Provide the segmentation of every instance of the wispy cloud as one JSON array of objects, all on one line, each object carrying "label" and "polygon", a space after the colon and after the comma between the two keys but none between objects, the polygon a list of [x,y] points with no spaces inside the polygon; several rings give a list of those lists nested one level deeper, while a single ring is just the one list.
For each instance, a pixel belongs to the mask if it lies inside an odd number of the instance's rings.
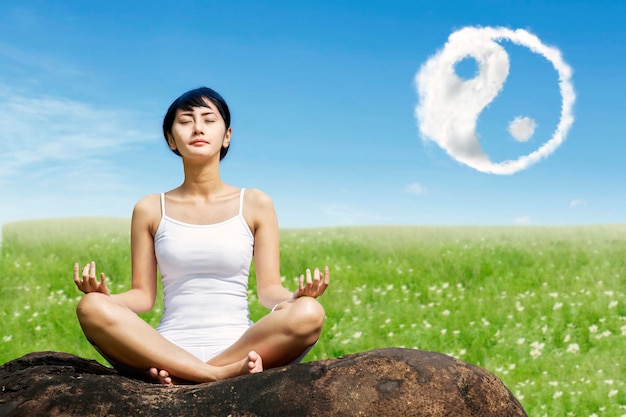
[{"label": "wispy cloud", "polygon": [[515,218],[514,221],[513,221],[515,225],[526,225],[530,224],[531,221],[529,216],[527,215],[525,215]]},{"label": "wispy cloud", "polygon": [[419,182],[415,182],[405,186],[404,191],[409,194],[420,195],[422,195],[426,192],[426,188],[422,186]]},{"label": "wispy cloud", "polygon": [[569,207],[572,208],[577,206],[586,204],[586,202],[584,200],[580,199],[575,199],[571,201]]},{"label": "wispy cloud", "polygon": [[82,72],[65,61],[60,60],[59,58],[45,53],[28,51],[13,46],[4,42],[0,42],[0,57],[3,57],[5,62],[8,62],[7,66],[21,74],[27,69],[29,73],[33,70],[41,71],[45,73],[72,77],[83,76]]},{"label": "wispy cloud", "polygon": [[112,110],[61,97],[29,97],[13,94],[9,88],[0,85],[0,142],[3,148],[0,157],[0,223],[18,219],[119,212],[129,212],[127,200],[136,193],[129,181],[133,161],[142,155],[131,154],[141,148],[144,141],[154,140],[158,133],[142,115],[124,110]]},{"label": "wispy cloud", "polygon": [[3,150],[0,154],[0,182],[21,173],[30,173],[45,164],[61,164],[67,172],[73,172],[83,161],[91,159],[105,160],[107,156],[128,146],[149,138],[128,126],[136,126],[142,122],[131,121],[132,115],[126,112],[97,108],[91,105],[59,97],[24,97],[0,91],[0,142],[3,146]]},{"label": "wispy cloud", "polygon": [[[564,140],[574,120],[573,111],[575,95],[571,79],[572,70],[562,58],[559,50],[545,45],[534,35],[524,30],[511,30],[506,28],[476,27],[467,27],[451,34],[443,49],[430,58],[420,69],[415,79],[420,100],[415,111],[421,133],[424,138],[435,142],[456,160],[481,172],[497,174],[511,174],[524,169],[555,151]],[[508,40],[541,55],[551,62],[559,75],[559,85],[562,101],[560,120],[552,138],[534,151],[515,160],[492,162],[479,145],[476,129],[478,117],[483,110],[500,92],[509,72],[509,59],[505,49],[499,44],[498,40]],[[511,123],[512,134],[520,141],[528,140],[534,131],[536,124],[531,118],[518,118]],[[478,74],[472,79],[462,80],[455,73],[455,64],[468,56],[475,59],[479,66]]]}]

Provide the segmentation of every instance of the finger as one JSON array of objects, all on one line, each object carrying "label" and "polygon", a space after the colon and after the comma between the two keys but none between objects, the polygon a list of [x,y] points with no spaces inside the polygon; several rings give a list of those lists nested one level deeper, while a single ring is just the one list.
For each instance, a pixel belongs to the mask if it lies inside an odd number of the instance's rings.
[{"label": "finger", "polygon": [[80,291],[84,292],[82,282],[79,276],[79,271],[78,273],[79,267],[77,263],[74,266],[74,275],[73,279],[76,286]]},{"label": "finger", "polygon": [[315,268],[313,277],[315,281],[319,281],[321,277],[320,272],[318,268]]},{"label": "finger", "polygon": [[93,260],[90,264],[89,272],[89,276],[95,278],[96,274],[95,275],[96,269],[95,261],[94,263]]},{"label": "finger", "polygon": [[300,278],[299,279],[299,288],[300,290],[304,289],[304,275],[301,274]]},{"label": "finger", "polygon": [[329,285],[325,282],[322,282],[318,290],[318,295],[320,295],[320,296],[324,293],[328,286]]},{"label": "finger", "polygon": [[309,269],[307,269],[306,272],[306,279],[307,285],[311,284],[312,282],[311,270]]},{"label": "finger", "polygon": [[90,274],[85,277],[84,278],[84,282],[92,289],[97,289],[99,284],[95,275],[92,270],[91,265],[89,268],[89,273]]},{"label": "finger", "polygon": [[315,268],[314,273],[312,286],[312,290],[315,294],[318,291],[322,282],[321,280],[321,276],[320,272],[318,268]]},{"label": "finger", "polygon": [[320,280],[320,283],[318,289],[318,295],[322,295],[325,291],[329,284],[329,270],[328,266],[325,266],[324,271],[324,276],[323,280]]},{"label": "finger", "polygon": [[75,284],[79,290],[84,292],[82,282],[79,273],[79,264],[75,262],[73,270],[73,279]]},{"label": "finger", "polygon": [[100,282],[101,292],[106,293],[108,293],[108,291],[106,283],[106,277],[104,273],[101,273],[100,276]]},{"label": "finger", "polygon": [[88,273],[89,273],[89,264],[87,264],[82,270],[82,272],[80,282],[80,286],[81,290],[85,292],[89,292],[91,284],[90,285]]},{"label": "finger", "polygon": [[88,264],[83,268],[82,273],[82,277],[84,281],[88,276],[89,274],[89,269],[90,265]]}]

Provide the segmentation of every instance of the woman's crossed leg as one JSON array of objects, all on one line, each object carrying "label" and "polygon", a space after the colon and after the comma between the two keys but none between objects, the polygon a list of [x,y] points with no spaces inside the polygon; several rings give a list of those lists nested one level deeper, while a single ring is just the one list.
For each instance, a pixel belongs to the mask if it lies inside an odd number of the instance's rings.
[{"label": "woman's crossed leg", "polygon": [[263,367],[270,368],[288,364],[297,359],[318,340],[325,316],[324,310],[317,300],[311,297],[302,297],[279,304],[273,311],[254,324],[232,345],[205,363],[164,337],[132,311],[105,294],[95,292],[86,294],[78,305],[77,314],[86,337],[108,358],[126,367],[146,372],[158,381],[166,384],[185,381],[199,383],[224,379],[243,374],[261,372]]}]

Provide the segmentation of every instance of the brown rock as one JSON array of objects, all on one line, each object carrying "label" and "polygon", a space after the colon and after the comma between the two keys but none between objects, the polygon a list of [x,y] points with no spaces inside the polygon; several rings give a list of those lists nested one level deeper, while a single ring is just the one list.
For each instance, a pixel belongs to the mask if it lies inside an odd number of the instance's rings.
[{"label": "brown rock", "polygon": [[65,353],[38,351],[0,366],[0,416],[81,416],[186,416],[363,416],[470,417],[527,417],[522,407],[500,380],[485,370],[439,353],[387,347],[333,359],[288,366],[218,382],[194,385],[168,387],[123,377],[96,362]]}]

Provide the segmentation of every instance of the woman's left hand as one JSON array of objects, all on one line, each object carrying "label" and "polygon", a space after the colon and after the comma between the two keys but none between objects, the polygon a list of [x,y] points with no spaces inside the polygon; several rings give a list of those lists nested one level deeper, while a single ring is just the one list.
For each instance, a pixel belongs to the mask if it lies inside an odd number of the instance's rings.
[{"label": "woman's left hand", "polygon": [[317,267],[312,276],[310,268],[306,270],[306,278],[304,274],[300,276],[298,289],[294,293],[294,299],[304,296],[308,296],[316,298],[322,295],[325,291],[329,284],[329,270],[328,266],[325,266],[323,276]]}]

